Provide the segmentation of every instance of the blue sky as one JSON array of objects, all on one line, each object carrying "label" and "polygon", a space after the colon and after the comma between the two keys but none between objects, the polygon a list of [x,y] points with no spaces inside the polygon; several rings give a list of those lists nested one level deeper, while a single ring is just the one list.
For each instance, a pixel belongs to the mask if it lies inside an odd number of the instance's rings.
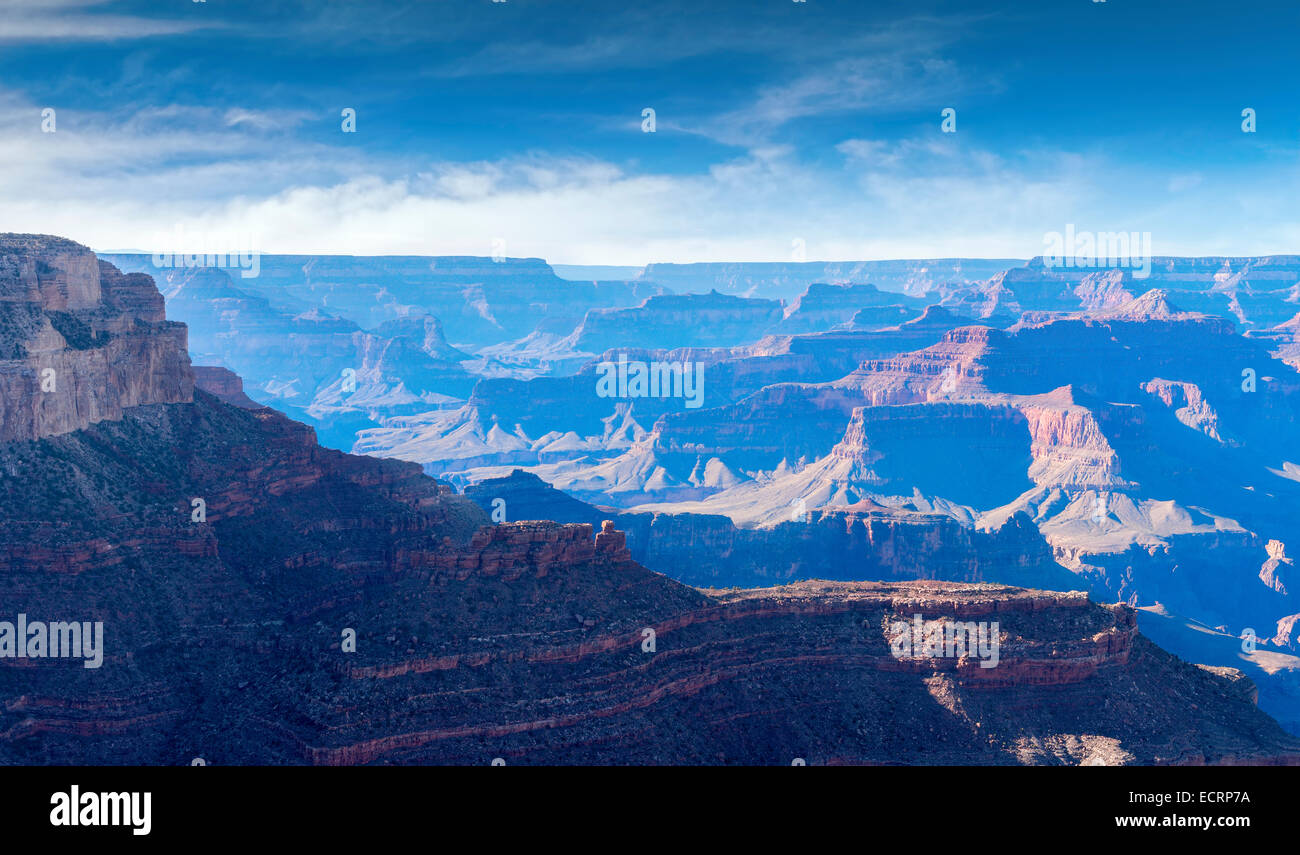
[{"label": "blue sky", "polygon": [[[237,238],[267,252],[489,254],[495,242],[511,256],[540,256],[557,263],[640,264],[659,261],[787,260],[800,240],[810,261],[943,256],[1026,257],[1043,252],[1045,233],[1064,230],[1149,231],[1156,254],[1249,254],[1300,252],[1300,78],[1295,57],[1300,4],[1050,0],[1039,2],[598,2],[454,0],[367,2],[276,0],[6,0],[0,10],[0,182],[0,230],[57,232],[99,248],[185,249],[177,243]],[[340,111],[357,110],[357,133],[342,133]],[[1241,110],[1257,111],[1257,133],[1242,133]],[[957,110],[957,132],[942,133],[940,112]],[[656,133],[641,131],[645,107],[656,110]],[[44,108],[55,109],[56,132],[42,133]]]}]

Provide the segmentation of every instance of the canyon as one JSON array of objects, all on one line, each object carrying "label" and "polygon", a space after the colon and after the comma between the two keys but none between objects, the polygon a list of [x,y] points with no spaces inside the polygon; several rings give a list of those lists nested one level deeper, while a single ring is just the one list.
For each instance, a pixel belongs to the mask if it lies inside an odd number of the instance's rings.
[{"label": "canyon", "polygon": [[[1239,668],[1185,663],[1144,637],[1134,608],[1068,587],[1083,576],[1061,563],[1029,504],[996,526],[951,499],[885,505],[866,493],[843,505],[809,503],[801,522],[741,529],[727,516],[598,507],[556,490],[535,474],[507,472],[461,493],[416,462],[353,455],[319,445],[313,428],[259,403],[229,366],[191,366],[182,325],[166,320],[150,277],[123,273],[70,240],[13,234],[0,239],[6,401],[0,450],[0,584],[7,613],[104,622],[103,666],[92,670],[62,660],[0,660],[0,760],[7,763],[262,764],[780,764],[1300,764],[1300,742],[1257,706],[1258,685]],[[881,463],[916,430],[867,417],[868,407],[900,407],[953,360],[922,356],[896,362],[884,383],[842,378],[918,333],[937,353],[1015,351],[1004,359],[962,360],[958,390],[1013,371],[1038,333],[999,337],[931,312],[927,329],[833,332],[824,350],[777,339],[743,352],[700,351],[733,378],[711,386],[740,406],[818,365],[826,378],[767,399],[801,407],[818,383],[834,391],[819,409],[847,413],[830,455],[876,486],[900,484],[901,472]],[[1119,477],[1078,404],[1021,387],[935,411],[1002,450],[1015,429],[1078,442],[1087,464],[1071,468],[1024,443],[1023,460],[1048,459],[1030,486]],[[897,659],[890,651],[887,626],[920,614],[925,620],[997,621],[1001,635],[997,668],[966,658]],[[1153,385],[1160,412],[1204,443],[1263,431],[1239,420],[1209,378],[1163,374],[1206,391]],[[607,453],[651,444],[668,420],[625,408],[622,422],[606,422]],[[479,380],[471,397],[480,419],[536,380]],[[585,378],[545,377],[553,395],[513,399],[520,412],[548,399],[563,408]],[[422,322],[403,339],[447,356],[437,325]],[[700,479],[720,496],[739,487],[720,467],[701,467]],[[66,397],[41,397],[39,368],[56,365]],[[1284,588],[1289,562],[1284,546],[1272,546],[1268,579]],[[775,387],[761,383],[767,358],[791,373]],[[1266,396],[1256,413],[1282,420],[1289,404]],[[990,584],[1007,562],[1017,562],[1022,584]],[[492,519],[494,491],[509,488],[504,522]],[[514,426],[497,414],[494,441],[504,448]],[[596,419],[595,407],[534,417]],[[1271,520],[1261,505],[1251,523]],[[1109,443],[1123,461],[1128,444]],[[734,563],[720,548],[731,537]]]},{"label": "canyon", "polygon": [[[1300,259],[1278,258],[1153,258],[1148,278],[1135,269],[1050,268],[1039,258],[978,283],[938,283],[912,295],[855,285],[810,285],[777,325],[746,344],[637,349],[635,359],[695,359],[704,365],[708,394],[698,410],[663,400],[612,401],[591,395],[591,363],[566,376],[482,380],[463,406],[386,422],[359,434],[353,451],[410,460],[472,496],[537,491],[516,468],[588,507],[580,519],[614,515],[639,560],[694,584],[762,585],[801,579],[963,578],[1090,592],[1096,600],[1167,611],[1179,626],[1263,639],[1260,653],[1239,649],[1234,660],[1261,680],[1261,704],[1293,729],[1300,729],[1293,566],[1300,389],[1293,351]],[[878,551],[865,531],[887,522],[940,548]],[[1190,631],[1168,635],[1176,651],[1194,657],[1204,648]],[[550,495],[529,503],[545,516]],[[860,539],[871,559],[850,545]]]}]

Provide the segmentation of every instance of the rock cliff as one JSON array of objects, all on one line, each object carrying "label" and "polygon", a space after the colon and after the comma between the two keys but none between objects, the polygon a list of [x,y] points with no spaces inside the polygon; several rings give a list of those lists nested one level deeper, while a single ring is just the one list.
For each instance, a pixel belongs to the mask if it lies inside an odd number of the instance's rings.
[{"label": "rock cliff", "polygon": [[33,235],[0,235],[0,441],[30,440],[76,431],[103,420],[120,418],[124,409],[145,404],[186,402],[192,399],[194,381],[186,349],[186,327],[165,320],[162,298],[147,276],[121,274],[114,266],[100,262],[90,250],[69,240]]}]

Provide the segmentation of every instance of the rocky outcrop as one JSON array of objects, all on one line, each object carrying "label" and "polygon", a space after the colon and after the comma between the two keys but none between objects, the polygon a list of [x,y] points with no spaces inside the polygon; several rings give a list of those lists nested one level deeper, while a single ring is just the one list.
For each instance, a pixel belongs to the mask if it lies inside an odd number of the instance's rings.
[{"label": "rocky outcrop", "polygon": [[1131,485],[1121,477],[1119,458],[1106,437],[1100,421],[1091,409],[1076,402],[1074,390],[1066,387],[1021,403],[1017,408],[1025,417],[1031,440],[1030,452],[1034,460],[1027,472],[1037,485],[1070,488],[1117,488]]},{"label": "rocky outcrop", "polygon": [[1271,355],[1300,371],[1300,312],[1288,320],[1265,330],[1250,330],[1245,335],[1269,343]]},{"label": "rocky outcrop", "polygon": [[740,528],[722,514],[617,512],[583,503],[553,488],[531,473],[517,470],[508,477],[489,479],[467,488],[464,494],[489,513],[497,502],[513,520],[544,516],[558,521],[595,524],[612,513],[614,525],[625,532],[633,559],[691,584],[715,587],[769,585],[807,579],[871,579],[993,582],[1062,590],[1078,587],[1078,579],[1056,564],[1049,546],[1026,516],[1013,518],[994,530],[981,531],[940,512],[888,508],[866,501],[840,510],[811,506],[801,515],[787,508],[783,523],[763,528]]},{"label": "rocky outcrop", "polygon": [[953,289],[945,289],[940,305],[959,314],[999,327],[1009,326],[1021,316],[1022,310],[1014,291],[1004,285],[1005,272],[1001,272],[986,282],[960,286]]},{"label": "rocky outcrop", "polygon": [[1296,650],[1300,639],[1300,614],[1285,616],[1277,621],[1275,635],[1269,640],[1278,647]]},{"label": "rocky outcrop", "polygon": [[458,362],[470,359],[471,355],[452,346],[447,342],[441,322],[435,316],[425,314],[404,317],[381,324],[372,330],[373,334],[382,339],[409,339],[423,352],[434,359],[449,362]]},{"label": "rocky outcrop", "polygon": [[896,293],[883,292],[870,284],[831,285],[823,283],[811,284],[787,309],[779,332],[790,334],[828,330],[838,325],[851,322],[853,327],[859,329],[895,326],[917,316],[924,304],[921,300]]},{"label": "rocky outcrop", "polygon": [[1218,414],[1206,400],[1203,393],[1195,384],[1171,381],[1156,378],[1143,385],[1144,390],[1160,399],[1165,406],[1171,408],[1180,422],[1221,442],[1225,440],[1220,432]]},{"label": "rocky outcrop", "polygon": [[114,266],[99,262],[89,249],[68,240],[36,235],[6,235],[0,243],[0,441],[43,438],[78,430],[103,420],[120,418],[124,409],[146,404],[190,401],[194,382],[186,349],[186,327],[164,320],[161,298],[148,276],[123,276]]},{"label": "rocky outcrop", "polygon": [[585,352],[602,353],[613,348],[635,348],[722,347],[746,344],[757,340],[780,324],[784,313],[783,304],[772,300],[749,299],[712,292],[708,294],[654,296],[636,308],[594,309],[588,311],[576,333],[575,347]]},{"label": "rocky outcrop", "polygon": [[479,529],[465,550],[445,553],[440,560],[431,565],[435,573],[445,573],[462,580],[476,575],[501,576],[507,581],[518,578],[517,574],[526,571],[542,577],[553,571],[562,571],[571,566],[593,562],[599,557],[614,563],[630,563],[631,556],[625,545],[623,533],[614,529],[612,521],[607,520],[593,541],[592,526],[583,524],[557,526],[549,522],[531,522],[509,523]]},{"label": "rocky outcrop", "polygon": [[263,406],[252,400],[244,393],[242,378],[227,368],[214,366],[193,366],[196,387],[213,395],[227,404],[245,409],[258,409]]},{"label": "rocky outcrop", "polygon": [[1294,560],[1285,555],[1285,544],[1277,540],[1269,540],[1265,547],[1268,558],[1260,568],[1259,577],[1269,588],[1281,594],[1285,595],[1289,593],[1290,586],[1294,584]]}]

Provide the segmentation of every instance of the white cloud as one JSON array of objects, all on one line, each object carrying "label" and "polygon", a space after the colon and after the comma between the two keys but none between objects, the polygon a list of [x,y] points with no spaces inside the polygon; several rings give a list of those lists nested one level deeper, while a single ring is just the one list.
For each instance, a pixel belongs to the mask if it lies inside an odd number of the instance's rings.
[{"label": "white cloud", "polygon": [[223,116],[225,124],[229,127],[247,126],[259,130],[278,130],[287,129],[319,116],[307,111],[271,110],[255,110],[239,107],[227,109]]},{"label": "white cloud", "polygon": [[567,263],[641,264],[654,261],[789,260],[793,238],[805,240],[808,258],[831,260],[945,256],[1026,257],[1041,251],[1043,233],[1074,223],[1080,230],[1150,230],[1160,252],[1189,254],[1278,252],[1298,234],[1294,212],[1268,202],[1296,171],[1239,179],[1225,192],[1222,180],[1190,185],[1177,200],[1166,199],[1169,175],[1135,173],[1097,156],[1041,148],[993,154],[974,145],[968,137],[923,129],[902,142],[852,138],[838,145],[842,161],[805,157],[792,146],[764,145],[690,175],[645,173],[600,159],[534,153],[491,161],[424,161],[368,156],[356,146],[304,141],[280,126],[279,113],[164,105],[125,116],[60,111],[58,133],[40,133],[40,106],[0,90],[0,161],[18,166],[0,172],[0,231],[38,231],[63,235],[100,248],[141,247],[181,226],[188,232],[251,236],[263,252],[490,255],[494,238],[505,238],[507,254]]},{"label": "white cloud", "polygon": [[74,42],[113,41],[183,33],[213,25],[211,21],[155,18],[105,13],[85,10],[106,5],[109,0],[5,0],[3,25],[0,25],[0,42],[70,41]]}]

